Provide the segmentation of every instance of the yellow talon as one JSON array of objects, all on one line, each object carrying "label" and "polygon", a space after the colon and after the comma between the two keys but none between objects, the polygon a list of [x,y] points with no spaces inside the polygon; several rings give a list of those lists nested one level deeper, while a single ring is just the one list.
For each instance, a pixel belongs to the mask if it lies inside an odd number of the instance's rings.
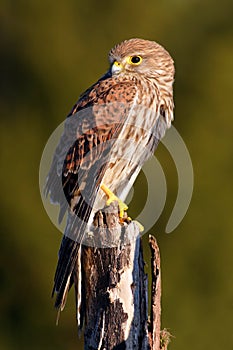
[{"label": "yellow talon", "polygon": [[100,187],[108,197],[108,200],[106,201],[106,205],[110,205],[113,201],[117,201],[119,206],[120,213],[119,214],[120,218],[123,218],[124,214],[124,210],[125,212],[128,208],[128,206],[112,192],[108,187],[103,184]]}]

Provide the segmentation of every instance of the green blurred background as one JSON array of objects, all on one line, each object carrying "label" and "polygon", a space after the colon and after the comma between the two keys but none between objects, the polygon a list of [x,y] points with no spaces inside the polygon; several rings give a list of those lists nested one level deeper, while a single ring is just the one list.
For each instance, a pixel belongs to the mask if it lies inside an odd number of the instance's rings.
[{"label": "green blurred background", "polygon": [[[163,327],[167,327],[175,337],[170,346],[171,350],[233,349],[233,281],[232,277],[233,253],[232,177],[233,173],[232,111],[233,91],[233,4],[231,0],[212,1],[190,0],[154,0],[135,2],[126,0],[110,1],[77,0],[57,1],[1,0],[0,6],[1,94],[0,99],[1,115],[1,188],[0,289],[0,348],[5,350],[26,349],[82,349],[82,341],[77,338],[75,321],[74,298],[71,292],[68,304],[62,315],[59,326],[55,326],[56,313],[50,295],[61,234],[51,223],[43,207],[40,197],[38,181],[38,169],[43,148],[49,136],[67,114],[81,92],[105,72],[107,68],[107,52],[115,44],[126,38],[138,37],[156,40],[167,48],[175,60],[176,68],[175,99],[176,104],[174,125],[182,136],[190,152],[194,168],[195,184],[192,201],[188,212],[183,221],[173,233],[165,235],[165,227],[173,207],[177,191],[177,175],[173,161],[162,145],[156,154],[166,173],[168,185],[168,197],[164,213],[151,231],[159,240],[162,258],[163,311],[162,318]],[[145,190],[140,184],[141,176],[137,182],[134,203],[131,214],[140,209],[142,196]],[[149,264],[148,235],[144,236],[145,258]]]}]

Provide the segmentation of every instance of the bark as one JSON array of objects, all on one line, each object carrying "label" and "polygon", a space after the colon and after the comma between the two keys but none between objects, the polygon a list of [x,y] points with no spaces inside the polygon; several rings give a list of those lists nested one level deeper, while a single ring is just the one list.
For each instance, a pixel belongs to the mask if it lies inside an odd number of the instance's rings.
[{"label": "bark", "polygon": [[160,350],[160,338],[161,316],[161,278],[160,261],[160,257],[159,248],[156,239],[150,235],[149,238],[149,242],[151,250],[151,272],[152,278],[151,293],[151,320],[149,326],[149,332],[150,346],[152,350]]},{"label": "bark", "polygon": [[139,225],[135,221],[119,223],[117,203],[114,203],[103,211],[97,213],[94,223],[95,227],[89,240],[90,246],[83,246],[81,259],[82,271],[82,309],[84,314],[85,330],[84,335],[85,349],[116,350],[125,349],[160,350],[160,299],[161,295],[160,262],[158,247],[155,239],[150,235],[150,244],[152,255],[152,294],[151,321],[148,328],[148,278],[144,271],[143,251],[139,229]]}]

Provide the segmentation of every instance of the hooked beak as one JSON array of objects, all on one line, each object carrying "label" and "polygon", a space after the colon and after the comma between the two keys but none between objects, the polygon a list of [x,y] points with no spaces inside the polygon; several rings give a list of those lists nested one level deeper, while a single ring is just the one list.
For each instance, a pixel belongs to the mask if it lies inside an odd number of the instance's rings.
[{"label": "hooked beak", "polygon": [[112,74],[117,74],[121,72],[123,68],[123,66],[120,62],[116,61],[114,61],[114,63],[112,65],[111,70]]}]

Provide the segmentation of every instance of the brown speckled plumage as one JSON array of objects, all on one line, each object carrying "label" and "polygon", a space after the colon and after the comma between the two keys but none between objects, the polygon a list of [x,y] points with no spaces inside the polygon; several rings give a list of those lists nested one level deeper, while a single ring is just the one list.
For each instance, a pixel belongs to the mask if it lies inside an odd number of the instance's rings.
[{"label": "brown speckled plumage", "polygon": [[[137,39],[131,39],[118,44],[109,52],[110,70],[95,84],[83,93],[67,118],[65,129],[55,153],[50,172],[47,179],[46,192],[50,194],[51,200],[61,205],[61,218],[67,208],[69,213],[65,234],[60,248],[58,265],[55,277],[54,290],[57,294],[56,307],[63,309],[68,291],[74,280],[72,275],[79,251],[80,244],[86,231],[90,226],[94,213],[104,205],[106,198],[99,185],[103,183],[124,200],[143,164],[151,155],[173,119],[173,92],[174,68],[173,61],[168,52],[160,45],[152,41]],[[140,56],[141,64],[133,64],[128,58],[133,56]],[[64,202],[63,193],[57,192],[57,185],[61,181],[66,200]],[[120,69],[116,68],[114,64],[117,60]],[[77,217],[82,220],[77,225]],[[88,202],[84,198],[88,198]]]}]

